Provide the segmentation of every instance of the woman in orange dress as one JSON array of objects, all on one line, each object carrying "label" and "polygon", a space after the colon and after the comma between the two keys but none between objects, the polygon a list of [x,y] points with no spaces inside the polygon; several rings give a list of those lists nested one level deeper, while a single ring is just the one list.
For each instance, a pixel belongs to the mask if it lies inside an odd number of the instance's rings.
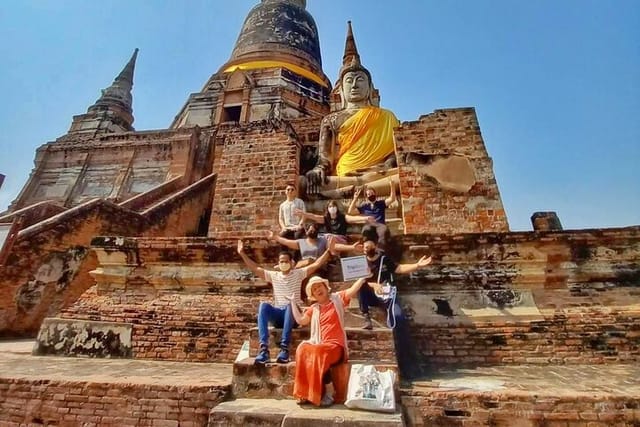
[{"label": "woman in orange dress", "polygon": [[311,325],[311,335],[310,339],[301,343],[296,350],[296,366],[293,396],[301,403],[309,402],[317,406],[328,406],[332,404],[334,399],[334,389],[330,374],[330,368],[334,365],[347,361],[348,357],[347,339],[344,327],[344,309],[349,303],[351,298],[356,294],[367,279],[359,279],[349,288],[343,291],[331,294],[328,280],[315,276],[307,282],[306,291],[309,299],[316,302],[303,313],[292,303],[292,310],[297,323],[302,326]]}]

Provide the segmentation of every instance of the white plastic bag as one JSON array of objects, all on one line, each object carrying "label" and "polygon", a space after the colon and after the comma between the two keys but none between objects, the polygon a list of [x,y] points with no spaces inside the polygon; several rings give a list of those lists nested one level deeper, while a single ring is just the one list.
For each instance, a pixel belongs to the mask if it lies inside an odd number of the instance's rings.
[{"label": "white plastic bag", "polygon": [[350,375],[345,406],[352,409],[360,409],[385,412],[395,412],[396,406],[394,391],[395,373],[390,370],[382,372],[378,372],[373,365],[353,364],[351,367]]}]

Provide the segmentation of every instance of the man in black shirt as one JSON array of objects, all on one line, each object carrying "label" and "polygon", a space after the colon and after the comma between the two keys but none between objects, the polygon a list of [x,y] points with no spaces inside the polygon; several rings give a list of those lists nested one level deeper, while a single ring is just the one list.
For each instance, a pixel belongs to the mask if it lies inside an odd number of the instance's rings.
[{"label": "man in black shirt", "polygon": [[[406,274],[414,272],[421,268],[425,267],[431,263],[431,257],[424,256],[414,264],[397,264],[377,248],[377,243],[371,239],[366,239],[363,244],[363,250],[368,262],[370,270],[372,274],[371,278],[377,281],[379,276],[380,285],[386,282],[393,283],[393,274]],[[360,309],[365,317],[365,323],[362,329],[372,329],[372,324],[369,312],[369,307],[374,306],[383,306],[384,302],[377,297],[373,289],[369,286],[363,286],[359,293]]]},{"label": "man in black shirt", "polygon": [[[369,310],[372,306],[384,307],[388,314],[387,318],[389,326],[394,325],[394,338],[396,346],[396,352],[402,374],[407,375],[406,369],[409,365],[411,352],[408,325],[400,305],[395,298],[384,300],[378,297],[371,286],[364,286],[360,288],[358,296],[360,309],[365,319],[363,329],[371,330],[373,326]],[[378,287],[386,282],[393,285],[393,274],[408,274],[425,267],[431,263],[432,258],[423,256],[414,264],[397,264],[377,248],[377,243],[371,239],[365,239],[363,248],[371,273],[371,279],[378,282]]]}]

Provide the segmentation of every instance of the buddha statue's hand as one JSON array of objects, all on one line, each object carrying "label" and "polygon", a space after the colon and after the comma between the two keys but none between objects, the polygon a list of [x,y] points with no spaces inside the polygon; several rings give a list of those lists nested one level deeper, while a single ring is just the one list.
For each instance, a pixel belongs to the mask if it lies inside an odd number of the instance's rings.
[{"label": "buddha statue's hand", "polygon": [[310,194],[316,194],[320,191],[320,187],[326,184],[328,178],[326,175],[326,171],[324,167],[319,165],[306,173],[307,187],[307,192]]}]

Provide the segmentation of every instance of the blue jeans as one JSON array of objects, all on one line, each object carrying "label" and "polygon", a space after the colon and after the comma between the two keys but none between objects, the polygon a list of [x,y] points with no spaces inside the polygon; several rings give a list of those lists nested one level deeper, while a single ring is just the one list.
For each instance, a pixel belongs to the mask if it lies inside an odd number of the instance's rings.
[{"label": "blue jeans", "polygon": [[269,339],[269,334],[268,327],[271,322],[276,328],[282,328],[282,336],[280,344],[282,346],[288,346],[290,342],[292,329],[297,325],[293,317],[291,306],[290,304],[283,308],[274,307],[271,303],[261,302],[258,311],[258,325],[260,345],[268,345]]}]

